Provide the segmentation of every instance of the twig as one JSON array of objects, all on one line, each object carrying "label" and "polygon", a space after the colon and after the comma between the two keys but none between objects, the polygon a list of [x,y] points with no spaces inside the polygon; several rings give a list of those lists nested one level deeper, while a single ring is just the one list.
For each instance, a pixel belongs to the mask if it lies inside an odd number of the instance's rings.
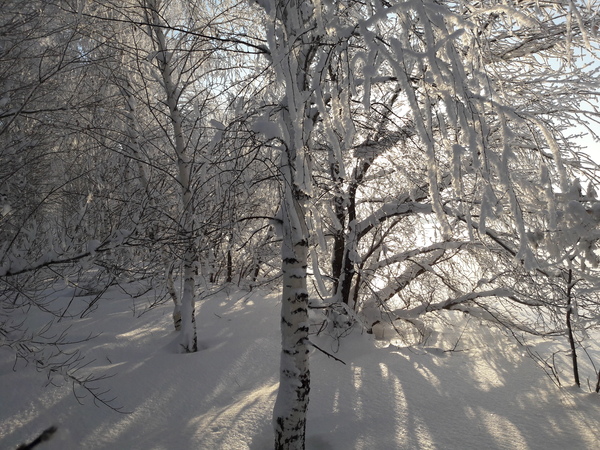
[{"label": "twig", "polygon": [[309,343],[315,348],[323,353],[329,357],[334,359],[335,360],[342,363],[342,364],[346,365],[346,363],[342,360],[333,355],[326,351],[321,348],[309,340]]}]

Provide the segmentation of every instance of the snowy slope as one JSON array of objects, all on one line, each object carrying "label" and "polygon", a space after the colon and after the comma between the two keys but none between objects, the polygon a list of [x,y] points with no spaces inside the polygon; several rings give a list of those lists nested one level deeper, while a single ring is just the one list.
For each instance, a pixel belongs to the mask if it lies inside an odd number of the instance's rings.
[{"label": "snowy slope", "polygon": [[[176,334],[171,330],[170,305],[160,306],[138,317],[132,313],[131,299],[120,299],[115,291],[92,316],[74,323],[71,334],[82,337],[91,331],[102,332],[101,336],[83,344],[86,357],[94,359],[94,371],[115,374],[100,383],[129,414],[119,414],[103,406],[97,408],[88,396],[80,406],[68,385],[60,388],[45,387],[45,376],[28,367],[13,371],[13,361],[7,349],[0,349],[0,449],[12,449],[53,424],[60,427],[54,438],[39,449],[262,449],[271,448],[271,412],[277,388],[279,329],[279,298],[276,292],[222,293],[201,303],[198,312],[199,341],[203,351],[189,355],[176,354]],[[311,357],[312,387],[307,433],[307,449],[600,449],[600,396],[569,388],[557,388],[532,360],[498,331],[471,320],[459,330],[441,336],[427,347],[405,348],[382,344],[356,330],[344,339],[336,355],[345,365],[316,350]],[[336,350],[334,341],[320,336],[314,342],[328,352]]]}]

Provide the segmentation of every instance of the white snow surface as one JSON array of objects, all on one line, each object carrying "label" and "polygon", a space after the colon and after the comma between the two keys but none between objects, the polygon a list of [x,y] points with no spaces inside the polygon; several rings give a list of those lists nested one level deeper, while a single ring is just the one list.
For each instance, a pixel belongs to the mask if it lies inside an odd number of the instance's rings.
[{"label": "white snow surface", "polygon": [[[60,387],[45,386],[46,376],[30,366],[13,370],[14,361],[9,350],[0,347],[0,449],[12,449],[33,438],[52,424],[59,428],[53,439],[39,446],[39,450],[62,449],[272,449],[271,415],[277,388],[280,344],[279,325],[280,298],[277,292],[255,291],[251,293],[232,290],[201,301],[196,309],[200,351],[194,354],[177,354],[178,335],[172,329],[171,304],[159,306],[138,317],[130,299],[121,298],[114,289],[92,315],[73,323],[69,335],[75,338],[101,332],[99,337],[80,345],[85,356],[95,361],[89,366],[97,373],[110,373],[115,375],[98,383],[130,414],[119,414],[104,406],[96,407],[88,396],[80,406],[68,385]],[[522,350],[497,330],[472,320],[451,332],[444,333],[428,346],[404,347],[383,344],[357,329],[343,339],[338,350],[335,341],[323,336],[313,337],[315,344],[346,362],[346,366],[316,350],[311,355],[312,382],[307,427],[307,449],[321,450],[380,449],[600,449],[600,395],[581,389],[557,387]]]}]

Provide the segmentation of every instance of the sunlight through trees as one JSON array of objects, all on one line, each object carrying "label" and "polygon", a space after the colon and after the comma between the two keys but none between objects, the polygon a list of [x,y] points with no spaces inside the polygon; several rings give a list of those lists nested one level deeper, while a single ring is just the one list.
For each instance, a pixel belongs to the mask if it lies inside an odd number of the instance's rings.
[{"label": "sunlight through trees", "polygon": [[[198,352],[197,324],[215,319],[196,315],[196,308],[222,288],[276,285],[281,289],[281,351],[279,388],[273,416],[276,449],[303,449],[310,392],[310,352],[323,350],[311,342],[311,335],[326,335],[343,347],[343,337],[353,328],[410,345],[427,340],[438,311],[454,310],[502,328],[526,348],[530,339],[562,340],[569,349],[563,354],[530,354],[558,384],[571,381],[556,369],[556,357],[571,361],[574,383],[593,378],[596,393],[600,388],[600,362],[588,355],[598,345],[587,337],[598,327],[600,275],[598,270],[600,229],[599,168],[574,130],[587,130],[589,140],[599,143],[600,4],[595,0],[566,2],[337,0],[175,1],[147,0],[51,0],[24,2],[7,0],[0,21],[0,271],[1,291],[0,331],[2,346],[54,376],[61,376],[90,389],[96,399],[110,405],[111,399],[90,385],[103,376],[78,376],[86,358],[68,348],[72,341],[64,324],[90,316],[108,286],[120,286],[127,297],[155,290],[155,306],[173,301],[173,323],[182,353]],[[589,361],[581,368],[577,363],[585,353]],[[137,292],[127,291],[127,284],[137,283]]]}]

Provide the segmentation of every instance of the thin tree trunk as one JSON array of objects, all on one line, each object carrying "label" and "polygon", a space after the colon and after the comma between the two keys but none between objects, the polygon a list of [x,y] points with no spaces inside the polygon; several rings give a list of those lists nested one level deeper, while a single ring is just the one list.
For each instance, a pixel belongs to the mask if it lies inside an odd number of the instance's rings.
[{"label": "thin tree trunk", "polygon": [[[195,277],[194,256],[193,247],[186,251],[184,259],[184,279],[183,292],[181,300],[181,339],[180,343],[182,351],[187,354],[198,351],[195,317]],[[190,247],[194,244],[190,243]]]},{"label": "thin tree trunk", "polygon": [[[151,189],[146,169],[143,163],[144,160],[139,141],[139,133],[136,121],[137,113],[137,103],[133,93],[134,90],[129,79],[129,77],[126,73],[122,75],[122,83],[125,85],[120,87],[121,93],[126,98],[127,112],[126,114],[128,143],[127,147],[131,151],[133,159],[137,162],[140,182],[146,193],[152,208],[159,208],[154,194]],[[181,303],[178,297],[174,284],[173,275],[175,265],[172,261],[170,263],[165,262],[166,267],[165,276],[165,282],[167,290],[174,304],[174,308],[172,314],[174,327],[177,332],[181,329]],[[156,238],[157,231],[153,230],[149,234],[153,242]],[[167,261],[167,257],[163,255],[163,260]]]},{"label": "thin tree trunk", "polygon": [[230,247],[227,251],[226,266],[226,281],[227,283],[231,283],[233,279],[233,268],[232,255],[232,251]]},{"label": "thin tree trunk", "polygon": [[174,149],[177,159],[178,176],[181,192],[181,215],[180,232],[186,242],[186,247],[182,260],[184,271],[184,286],[181,301],[181,347],[184,352],[197,352],[197,345],[195,315],[195,274],[194,265],[196,261],[196,254],[195,249],[193,197],[191,189],[191,167],[192,163],[187,153],[182,123],[182,117],[178,106],[179,94],[172,77],[174,70],[172,62],[172,56],[166,44],[166,39],[158,12],[158,5],[156,1],[148,1],[150,12],[152,30],[155,36],[158,52],[156,57],[158,61],[164,86],[174,138]]},{"label": "thin tree trunk", "polygon": [[259,273],[260,273],[261,261],[260,257],[256,259],[254,263],[254,270],[252,276],[252,282],[254,283],[257,281]]},{"label": "thin tree trunk", "polygon": [[181,303],[179,300],[175,287],[174,282],[173,275],[175,264],[171,262],[167,267],[165,276],[166,280],[167,289],[170,296],[174,303],[174,307],[172,316],[175,330],[181,330]]},{"label": "thin tree trunk", "polygon": [[335,294],[338,292],[340,279],[343,268],[344,254],[346,239],[345,229],[346,221],[346,205],[345,196],[343,190],[343,180],[339,173],[340,168],[338,164],[331,163],[330,170],[330,174],[336,190],[332,204],[337,223],[334,224],[333,242],[332,249],[331,267],[332,287],[332,293]]},{"label": "thin tree trunk", "polygon": [[349,187],[346,195],[347,199],[347,225],[348,231],[344,238],[344,244],[343,257],[341,261],[342,265],[337,284],[337,290],[335,294],[337,300],[349,305],[351,298],[351,289],[355,273],[355,256],[357,253],[359,237],[356,232],[356,195],[358,188],[371,165],[371,161],[361,161],[355,168],[353,172],[353,180]]},{"label": "thin tree trunk", "polygon": [[574,285],[572,281],[572,269],[569,269],[567,283],[567,305],[566,322],[568,333],[568,337],[571,350],[572,361],[573,371],[574,380],[577,386],[580,386],[580,381],[578,367],[576,347],[575,342],[571,319],[573,307],[572,302],[572,289]]}]

